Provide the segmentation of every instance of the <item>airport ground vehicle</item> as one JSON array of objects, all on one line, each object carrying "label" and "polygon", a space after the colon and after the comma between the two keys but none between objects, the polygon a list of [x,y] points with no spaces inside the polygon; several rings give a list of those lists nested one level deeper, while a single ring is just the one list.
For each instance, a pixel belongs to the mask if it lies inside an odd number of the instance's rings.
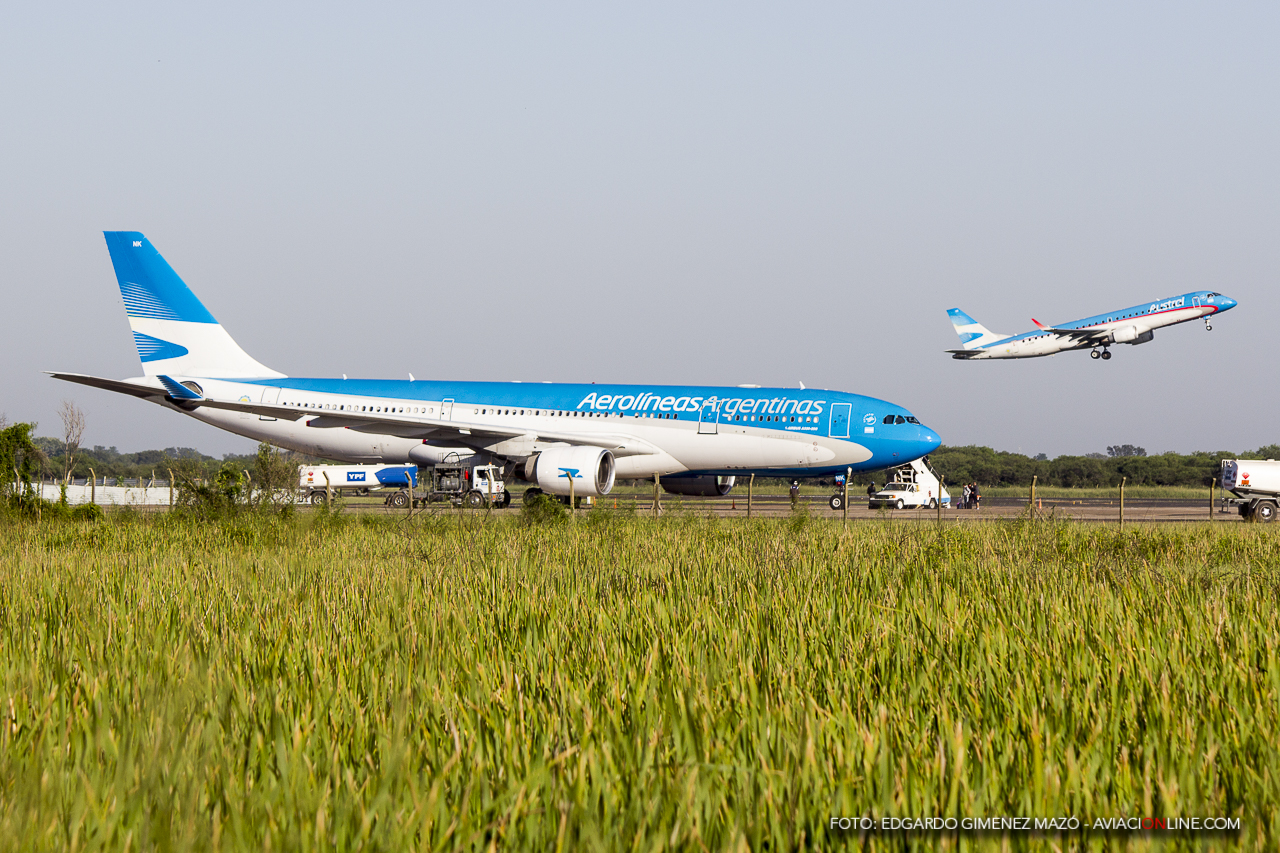
[{"label": "airport ground vehicle", "polygon": [[385,501],[388,506],[403,508],[408,506],[411,497],[415,507],[438,502],[447,502],[472,508],[479,508],[488,505],[498,508],[507,507],[510,502],[510,496],[501,477],[503,469],[495,465],[476,465],[461,462],[425,467],[425,491],[418,492],[403,488],[389,495]]},{"label": "airport ground vehicle", "polygon": [[1280,460],[1223,460],[1221,464],[1220,487],[1236,496],[1222,499],[1222,506],[1234,506],[1246,521],[1270,522],[1275,519],[1280,498]]},{"label": "airport ground vehicle", "polygon": [[302,466],[299,471],[299,485],[304,499],[314,504],[323,504],[331,491],[335,496],[347,495],[365,495],[388,487],[417,485],[417,467],[413,465],[370,464],[366,465],[322,465]]},{"label": "airport ground vehicle", "polygon": [[[950,508],[951,502],[950,495],[942,485],[940,478],[928,463],[927,458],[916,460],[889,470],[891,478],[886,485],[868,500],[868,507],[874,509],[886,507],[894,509],[915,508],[936,508],[940,500],[943,507]],[[833,508],[839,509],[839,495],[832,498],[831,504]]]}]

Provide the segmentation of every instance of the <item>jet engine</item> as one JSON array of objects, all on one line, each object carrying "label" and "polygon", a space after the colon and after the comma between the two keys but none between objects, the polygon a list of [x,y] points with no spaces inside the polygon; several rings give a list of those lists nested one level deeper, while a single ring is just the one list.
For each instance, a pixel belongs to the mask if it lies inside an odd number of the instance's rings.
[{"label": "jet engine", "polygon": [[615,475],[615,461],[611,452],[600,448],[584,446],[550,448],[533,455],[524,462],[523,478],[536,484],[545,493],[566,496],[570,494],[569,477],[573,477],[573,492],[576,497],[601,496],[608,494],[614,485]]},{"label": "jet engine", "polygon": [[1153,331],[1149,330],[1142,330],[1135,326],[1128,326],[1114,330],[1110,335],[1112,343],[1123,343],[1136,345],[1148,342],[1152,340],[1154,336]]},{"label": "jet engine", "polygon": [[735,485],[735,476],[719,476],[708,475],[692,477],[677,477],[661,480],[661,484],[666,492],[673,494],[692,496],[726,496]]}]

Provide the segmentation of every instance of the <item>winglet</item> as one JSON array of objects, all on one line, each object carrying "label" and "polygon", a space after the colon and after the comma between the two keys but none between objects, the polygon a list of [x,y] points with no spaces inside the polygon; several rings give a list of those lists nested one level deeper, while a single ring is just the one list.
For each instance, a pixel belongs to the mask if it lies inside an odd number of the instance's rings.
[{"label": "winglet", "polygon": [[1032,318],[1033,323],[1038,329],[1045,330],[1050,329],[1044,325],[1034,318]]},{"label": "winglet", "polygon": [[160,375],[157,377],[164,386],[170,398],[181,401],[195,401],[202,400],[203,396],[195,392],[166,375]]}]

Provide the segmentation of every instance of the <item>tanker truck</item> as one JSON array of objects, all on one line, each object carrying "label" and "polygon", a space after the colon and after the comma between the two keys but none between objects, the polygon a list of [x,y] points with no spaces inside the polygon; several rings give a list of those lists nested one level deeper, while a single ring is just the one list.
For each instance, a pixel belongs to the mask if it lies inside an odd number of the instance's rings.
[{"label": "tanker truck", "polygon": [[1222,499],[1222,506],[1235,506],[1246,521],[1269,522],[1275,519],[1280,498],[1280,460],[1245,460],[1222,460],[1221,466],[1220,487],[1236,497]]}]

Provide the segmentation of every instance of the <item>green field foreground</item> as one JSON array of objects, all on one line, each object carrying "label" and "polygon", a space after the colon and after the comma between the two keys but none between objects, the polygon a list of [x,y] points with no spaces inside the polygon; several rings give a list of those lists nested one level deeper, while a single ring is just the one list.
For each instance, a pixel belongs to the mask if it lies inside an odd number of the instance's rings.
[{"label": "green field foreground", "polygon": [[[402,520],[329,516],[201,522],[177,516],[79,524],[0,524],[0,850],[833,849],[1273,849],[1280,834],[1280,658],[1277,633],[1280,539],[1267,527],[1160,526],[1118,531],[1115,526],[1002,522],[972,527],[786,519],[745,522],[686,517],[658,520],[595,512],[571,524],[526,525],[519,517],[450,514]],[[1241,830],[1208,835],[848,833],[827,829],[834,816],[1239,817]]]}]

